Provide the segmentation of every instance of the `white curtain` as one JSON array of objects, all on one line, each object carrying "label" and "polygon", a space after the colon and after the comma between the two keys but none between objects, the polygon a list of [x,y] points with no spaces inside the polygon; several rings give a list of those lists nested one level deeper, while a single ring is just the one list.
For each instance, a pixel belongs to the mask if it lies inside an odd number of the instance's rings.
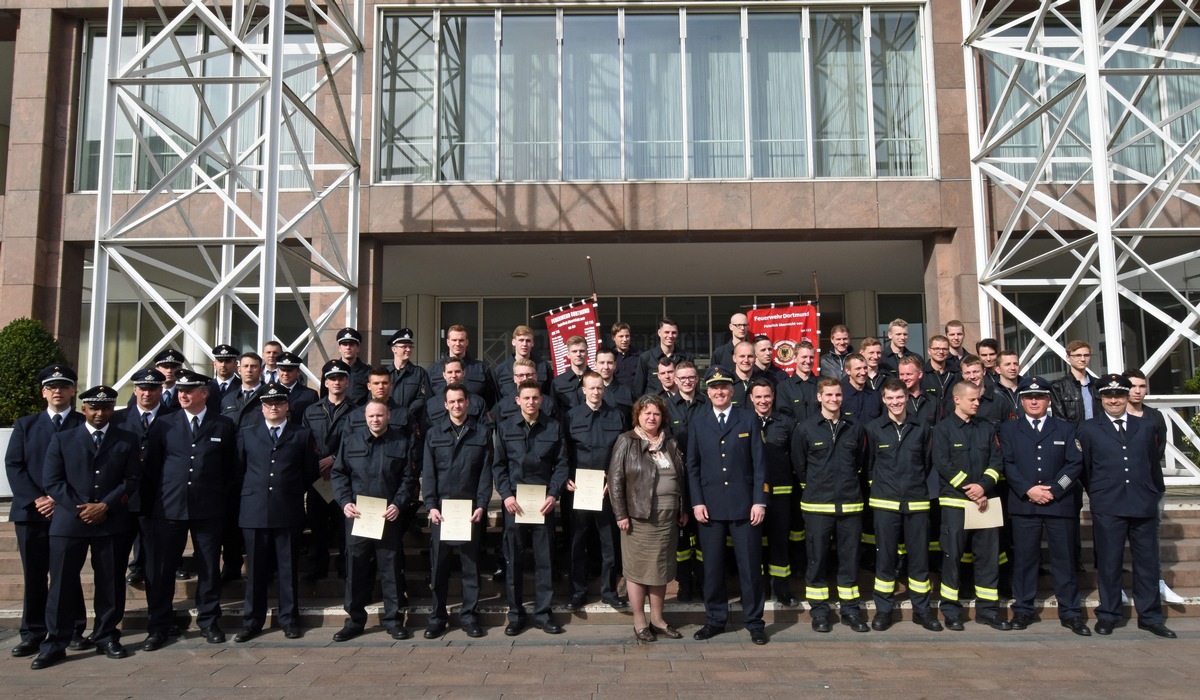
[{"label": "white curtain", "polygon": [[740,18],[737,14],[692,14],[687,15],[687,50],[689,162],[690,176],[694,178],[744,178],[746,174],[745,154],[744,105]]},{"label": "white curtain", "polygon": [[753,178],[801,178],[810,176],[806,129],[805,76],[802,46],[801,15],[797,12],[784,14],[749,14],[748,52],[750,83],[750,119]]},{"label": "white curtain", "polygon": [[816,177],[860,177],[869,175],[868,125],[866,112],[864,60],[862,42],[862,13],[811,13],[811,53],[813,84],[814,160]]},{"label": "white curtain", "polygon": [[678,14],[660,15],[627,14],[625,22],[626,35],[624,48],[625,142],[626,178],[631,179],[673,179],[683,177],[682,142],[682,84]]},{"label": "white curtain", "polygon": [[553,180],[559,178],[558,157],[558,88],[559,78],[556,33],[556,18],[552,15],[531,16],[505,15],[502,20],[500,96],[500,180]]},{"label": "white curtain", "polygon": [[435,116],[433,104],[436,60],[433,38],[433,22],[431,16],[384,15],[382,19],[382,37],[380,51],[380,93],[379,178],[384,181],[426,181],[433,178]]},{"label": "white curtain", "polygon": [[924,176],[928,174],[928,159],[926,150],[925,109],[920,47],[918,41],[918,14],[910,12],[871,12],[872,31],[871,46],[873,103],[875,132],[876,172],[879,177],[900,176]]},{"label": "white curtain", "polygon": [[495,108],[496,68],[494,16],[443,17],[441,34],[439,167],[439,179],[446,181],[478,181],[495,179],[497,117]]},{"label": "white curtain", "polygon": [[568,15],[564,16],[563,69],[563,176],[565,180],[621,180],[620,58],[616,14],[604,15]]}]

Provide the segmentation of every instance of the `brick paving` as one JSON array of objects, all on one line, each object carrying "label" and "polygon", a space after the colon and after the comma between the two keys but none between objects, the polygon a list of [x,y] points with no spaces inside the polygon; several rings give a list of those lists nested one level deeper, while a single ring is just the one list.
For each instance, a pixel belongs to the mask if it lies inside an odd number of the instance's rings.
[{"label": "brick paving", "polygon": [[[193,631],[161,650],[115,661],[87,652],[71,652],[67,661],[45,671],[30,671],[28,659],[0,658],[0,687],[7,698],[298,698],[428,696],[475,698],[721,698],[793,698],[809,694],[838,698],[894,693],[903,698],[959,698],[975,690],[985,697],[1124,698],[1195,698],[1200,677],[1200,618],[1177,618],[1168,622],[1180,635],[1179,640],[1160,640],[1127,623],[1108,638],[1078,638],[1050,619],[1022,632],[997,632],[972,623],[965,632],[928,633],[904,621],[885,633],[857,634],[842,626],[820,637],[805,622],[770,624],[771,644],[755,648],[744,631],[726,633],[704,643],[690,640],[694,625],[685,626],[686,639],[637,646],[629,633],[609,625],[568,625],[566,635],[552,637],[532,628],[514,640],[493,627],[486,638],[472,641],[455,628],[440,640],[395,642],[377,630],[346,644],[332,643],[330,628],[309,630],[303,640],[288,641],[275,629],[248,644],[208,645]],[[0,648],[9,649],[17,637],[9,630],[0,633]],[[132,649],[145,635],[136,632],[125,637]]]}]

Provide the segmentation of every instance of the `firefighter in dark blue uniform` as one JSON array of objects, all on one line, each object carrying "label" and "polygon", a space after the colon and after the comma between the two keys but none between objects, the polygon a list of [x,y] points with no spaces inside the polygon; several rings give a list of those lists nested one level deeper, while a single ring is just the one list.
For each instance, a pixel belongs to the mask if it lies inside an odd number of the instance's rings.
[{"label": "firefighter in dark blue uniform", "polygon": [[857,419],[845,416],[842,407],[842,383],[824,376],[818,382],[817,398],[821,406],[820,412],[797,426],[792,443],[793,462],[803,491],[801,507],[805,515],[807,560],[806,597],[810,602],[813,630],[824,633],[831,631],[828,577],[828,558],[836,540],[837,564],[837,591],[841,606],[841,621],[858,633],[870,630],[860,611],[857,577],[864,501],[862,490],[863,452],[863,430]]},{"label": "firefighter in dark blue uniform", "polygon": [[1159,540],[1157,528],[1158,504],[1165,487],[1160,462],[1165,446],[1158,444],[1152,423],[1126,412],[1130,383],[1126,377],[1109,373],[1098,378],[1096,383],[1103,413],[1083,423],[1078,432],[1083,461],[1083,476],[1093,520],[1097,557],[1097,578],[1100,596],[1095,629],[1098,634],[1110,635],[1122,615],[1121,580],[1125,546],[1127,541],[1131,552],[1133,575],[1132,593],[1139,627],[1159,637],[1175,638],[1176,634],[1165,625],[1158,582],[1160,578]]},{"label": "firefighter in dark blue uniform", "polygon": [[[467,386],[471,393],[483,399],[489,411],[498,401],[498,391],[495,378],[487,364],[480,360],[472,357],[468,351],[469,340],[466,328],[458,324],[447,329],[446,336],[447,355],[443,360],[453,356],[463,361],[463,373],[462,383]],[[433,391],[435,396],[441,393],[446,384],[443,372],[443,361],[439,360],[427,368]]]},{"label": "firefighter in dark blue uniform", "polygon": [[686,460],[694,516],[698,521],[699,542],[704,556],[704,592],[707,623],[692,635],[701,642],[723,632],[728,619],[728,600],[725,581],[726,540],[731,538],[740,581],[745,625],[753,643],[760,645],[768,643],[762,617],[765,599],[761,574],[762,526],[767,511],[766,470],[760,424],[752,412],[732,406],[732,378],[717,367],[709,372],[706,382],[710,406],[696,411],[689,429]]},{"label": "firefighter in dark blue uniform", "polygon": [[554,377],[554,371],[550,363],[539,357],[534,351],[534,332],[529,326],[521,325],[514,329],[511,342],[514,352],[513,356],[507,357],[493,368],[500,402],[513,404],[517,391],[513,375],[514,362],[521,359],[527,359],[534,363],[536,379],[543,388],[543,396],[550,394],[552,390],[551,383]]},{"label": "firefighter in dark blue uniform", "polygon": [[308,407],[316,403],[320,397],[316,391],[304,385],[301,379],[301,368],[304,364],[304,360],[294,353],[285,351],[279,354],[276,363],[278,382],[289,390],[289,419],[301,425],[305,414]]},{"label": "firefighter in dark blue uniform", "polygon": [[[127,407],[114,413],[112,424],[137,436],[143,455],[152,424],[159,418],[168,415],[179,407],[177,397],[174,408],[164,405],[161,400],[164,375],[160,370],[151,368],[137,372],[131,378],[134,388],[133,402]],[[148,524],[141,521],[143,497],[140,489],[130,496],[127,507],[135,527],[130,533],[132,538],[125,546],[133,552],[128,564],[127,583],[134,585],[144,582],[146,561],[145,549],[148,536],[144,529]]]},{"label": "firefighter in dark blue uniform", "polygon": [[440,398],[433,395],[432,385],[426,370],[411,360],[415,342],[413,331],[408,328],[401,328],[393,334],[389,340],[389,346],[393,355],[393,363],[388,367],[392,390],[392,399],[398,405],[405,407],[410,416],[422,416],[427,402],[439,403]]},{"label": "firefighter in dark blue uniform", "polygon": [[[447,605],[449,585],[451,551],[457,548],[462,572],[462,605],[460,609],[460,625],[469,637],[477,638],[485,636],[477,611],[481,583],[480,560],[486,511],[493,491],[494,444],[490,428],[486,423],[472,418],[467,411],[469,393],[465,385],[450,382],[442,393],[447,415],[443,420],[429,426],[424,437],[425,451],[421,484],[424,503],[429,513],[431,533],[431,584],[434,600],[424,636],[429,639],[438,638],[448,625]],[[469,500],[473,505],[471,539],[459,542],[442,542],[441,531],[443,501],[448,499]]]},{"label": "firefighter in dark blue uniform", "polygon": [[764,524],[766,570],[776,602],[786,607],[798,607],[801,601],[792,591],[789,580],[792,574],[791,561],[792,504],[796,489],[790,442],[797,422],[787,415],[775,410],[774,386],[767,378],[760,378],[751,383],[749,400],[761,425],[760,431],[763,442],[763,452],[766,468],[766,487],[769,491],[768,507]]},{"label": "firefighter in dark blue uniform", "polygon": [[[911,394],[902,381],[898,379],[884,382],[882,397],[886,415],[866,425],[866,441],[870,487],[870,504],[873,510],[876,539],[876,565],[874,587],[876,610],[871,626],[878,631],[884,631],[892,625],[896,578],[901,543],[914,543],[907,549],[908,592],[913,608],[913,621],[931,631],[939,631],[943,629],[930,605],[931,584],[929,578],[928,554],[930,502],[927,487],[929,469],[928,450],[931,427],[908,410]],[[898,374],[914,366],[907,362],[911,355],[900,360]]]},{"label": "firefighter in dark blue uniform", "polygon": [[685,360],[694,361],[693,356],[689,353],[681,351],[677,348],[678,326],[670,319],[665,317],[660,320],[657,332],[659,342],[652,348],[643,352],[639,357],[636,377],[631,388],[635,397],[648,393],[657,393],[662,390],[663,386],[657,375],[659,362],[664,357],[670,358],[675,365]]},{"label": "firefighter in dark blue uniform", "polygon": [[936,425],[933,432],[931,455],[932,464],[941,478],[941,546],[943,557],[941,580],[941,607],[948,629],[963,631],[963,612],[959,594],[961,558],[968,544],[972,546],[976,595],[976,622],[1001,630],[1012,629],[999,606],[999,528],[964,530],[966,508],[976,508],[982,511],[989,507],[989,498],[996,497],[1003,468],[1002,459],[993,424],[976,416],[981,389],[970,381],[956,383],[952,393],[956,411]]},{"label": "firefighter in dark blue uniform", "polygon": [[349,366],[348,382],[346,395],[352,404],[363,405],[368,399],[367,385],[371,366],[359,358],[363,335],[357,330],[350,327],[346,327],[339,330],[336,336],[339,358]]},{"label": "firefighter in dark blue uniform", "polygon": [[357,407],[346,396],[350,367],[340,359],[331,359],[324,364],[321,372],[324,396],[305,410],[304,425],[312,431],[317,448],[319,476],[330,488],[324,493],[330,497],[329,501],[311,485],[306,494],[306,522],[311,533],[309,569],[305,579],[311,583],[324,578],[328,572],[330,548],[336,543],[339,554],[336,566],[341,577],[345,576],[345,531],[342,510],[332,493],[332,469],[345,429]]},{"label": "firefighter in dark blue uniform", "polygon": [[[679,391],[663,397],[668,409],[665,426],[675,438],[686,463],[686,451],[688,440],[688,427],[696,411],[708,406],[705,392],[697,390],[700,382],[699,372],[691,361],[683,361],[674,369]],[[677,564],[676,579],[678,584],[677,599],[682,602],[689,602],[697,591],[703,591],[703,555],[698,543],[697,525],[694,518],[690,518],[680,530],[676,555]]]},{"label": "firefighter in dark blue uniform", "polygon": [[1027,377],[1022,380],[1018,390],[1023,414],[1020,419],[1002,424],[999,434],[1007,489],[1006,509],[1012,523],[1013,567],[1013,629],[1025,629],[1038,620],[1033,605],[1037,590],[1042,534],[1046,533],[1060,621],[1063,626],[1082,636],[1090,636],[1090,631],[1083,617],[1077,579],[1077,548],[1080,538],[1078,503],[1082,496],[1080,481],[1082,461],[1073,424],[1048,415],[1051,384],[1041,377]]},{"label": "firefighter in dark blue uniform", "polygon": [[238,349],[228,344],[218,344],[212,348],[211,352],[214,375],[211,380],[208,395],[208,409],[213,411],[214,415],[220,413],[223,399],[228,393],[239,389],[241,381],[237,374],[237,364],[240,353]]}]

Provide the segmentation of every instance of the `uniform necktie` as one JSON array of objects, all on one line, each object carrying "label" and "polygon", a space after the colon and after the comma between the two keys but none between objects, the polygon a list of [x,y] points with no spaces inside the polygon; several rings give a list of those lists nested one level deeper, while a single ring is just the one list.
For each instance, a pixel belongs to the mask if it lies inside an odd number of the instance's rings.
[{"label": "uniform necktie", "polygon": [[249,402],[253,396],[254,393],[253,390],[247,390],[243,391],[243,401]]},{"label": "uniform necktie", "polygon": [[279,437],[280,432],[280,428],[277,426],[273,426],[270,431],[273,443],[277,442]]},{"label": "uniform necktie", "polygon": [[171,405],[172,397],[172,392],[168,391],[163,392],[162,402],[164,405],[169,406]]},{"label": "uniform necktie", "polygon": [[93,439],[95,447],[98,449],[101,445],[103,438],[103,432],[99,431],[95,431],[93,434]]},{"label": "uniform necktie", "polygon": [[1113,421],[1116,425],[1119,436],[1124,439],[1126,434],[1125,423],[1124,419],[1117,419]]},{"label": "uniform necktie", "polygon": [[62,414],[55,414],[52,419],[55,427],[55,432],[61,430],[63,422],[63,418]]},{"label": "uniform necktie", "polygon": [[143,430],[147,430],[150,424],[151,412],[143,412],[141,418],[142,426]]},{"label": "uniform necktie", "polygon": [[228,386],[228,382],[221,382],[220,385],[220,391],[223,395],[227,390]]},{"label": "uniform necktie", "polygon": [[725,419],[725,415],[723,412],[718,414],[718,419],[720,429],[724,429],[726,424]]},{"label": "uniform necktie", "polygon": [[1035,432],[1040,432],[1040,424],[1041,420],[1039,419],[1034,419],[1032,422],[1033,430],[1034,428]]},{"label": "uniform necktie", "polygon": [[191,420],[191,430],[194,437],[199,428],[199,424],[198,417],[193,416]]}]

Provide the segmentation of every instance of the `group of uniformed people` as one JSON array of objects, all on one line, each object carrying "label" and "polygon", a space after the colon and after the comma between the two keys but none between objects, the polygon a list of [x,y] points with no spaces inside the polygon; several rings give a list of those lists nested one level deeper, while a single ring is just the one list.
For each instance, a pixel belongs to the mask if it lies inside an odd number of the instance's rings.
[{"label": "group of uniformed people", "polygon": [[[260,354],[214,346],[212,378],[186,368],[182,354],[169,349],[133,378],[134,398],[115,412],[116,390],[100,385],[78,393],[82,415],[73,410],[77,377],[69,367],[53,364],[38,375],[47,409],[17,421],[6,459],[25,582],[24,614],[15,656],[33,656],[33,669],[47,668],[75,648],[125,658],[118,627],[124,613],[125,583],[145,582],[149,616],[143,651],[155,651],[180,634],[172,606],[187,537],[192,536],[199,628],[211,644],[226,641],[219,623],[222,584],[246,575],[246,594],[238,643],[255,638],[266,624],[268,586],[278,576],[278,623],[287,638],[301,637],[298,596],[303,532],[309,531],[309,580],[324,578],[332,558],[346,578],[346,624],[332,638],[344,642],[364,633],[376,573],[384,586],[383,626],[394,639],[407,639],[403,539],[422,503],[430,516],[433,608],[423,637],[436,640],[448,627],[450,555],[457,550],[463,578],[460,625],[471,638],[485,635],[477,613],[488,503],[498,492],[505,521],[500,549],[509,610],[505,634],[514,637],[530,624],[554,635],[564,631],[551,615],[557,512],[561,518],[570,582],[569,612],[585,606],[590,575],[599,573],[601,601],[620,610],[618,548],[610,503],[598,511],[572,508],[578,469],[607,469],[616,438],[629,429],[634,396],[661,393],[688,472],[684,502],[692,508],[676,553],[679,600],[702,594],[707,618],[696,639],[720,634],[727,624],[726,549],[732,545],[747,628],[755,644],[767,643],[762,617],[767,587],[780,605],[796,608],[801,601],[790,587],[793,562],[802,562],[814,631],[830,632],[835,591],[842,623],[860,632],[890,628],[898,585],[903,580],[918,624],[934,632],[943,628],[931,604],[930,555],[940,555],[941,612],[947,628],[963,630],[963,600],[975,596],[976,621],[1000,629],[1023,629],[1033,623],[1042,533],[1046,532],[1061,624],[1086,636],[1077,582],[1082,494],[1090,494],[1100,597],[1095,630],[1108,635],[1121,615],[1121,567],[1126,540],[1134,558],[1133,596],[1140,627],[1166,638],[1161,598],[1171,592],[1159,575],[1158,540],[1166,430],[1162,415],[1143,404],[1146,377],[1135,371],[1093,378],[1086,372],[1091,349],[1080,340],[1067,345],[1070,373],[1056,382],[1020,376],[1016,354],[986,339],[969,355],[959,321],[929,340],[928,361],[907,348],[907,323],[894,320],[885,343],[868,337],[854,353],[845,326],[832,329],[830,350],[816,362],[816,348],[800,342],[790,375],[774,365],[771,340],[749,337],[745,314],[730,318],[731,342],[716,350],[704,379],[691,356],[677,347],[678,327],[662,318],[654,349],[636,351],[628,324],[618,323],[591,367],[585,339],[568,339],[569,367],[558,375],[533,352],[533,331],[521,325],[512,334],[513,355],[493,368],[469,355],[467,329],[453,325],[446,333],[447,355],[425,370],[412,362],[414,333],[403,328],[389,339],[394,362],[374,369],[358,358],[362,336],[352,327],[337,332],[338,357],[321,367],[319,392],[302,381],[302,359],[273,341]],[[441,541],[446,501],[469,502],[470,539]],[[90,552],[95,579],[95,627],[88,637],[80,574]],[[872,564],[875,614],[869,625],[861,612],[858,569],[862,561]],[[535,593],[532,614],[524,607],[525,546],[533,547]],[[1012,620],[999,606],[1002,567],[1011,580]],[[357,533],[355,520],[383,518],[382,534]],[[1001,508],[1000,527],[969,524]],[[519,502],[521,486],[540,488],[537,502]],[[364,513],[364,496],[387,505]]]}]

